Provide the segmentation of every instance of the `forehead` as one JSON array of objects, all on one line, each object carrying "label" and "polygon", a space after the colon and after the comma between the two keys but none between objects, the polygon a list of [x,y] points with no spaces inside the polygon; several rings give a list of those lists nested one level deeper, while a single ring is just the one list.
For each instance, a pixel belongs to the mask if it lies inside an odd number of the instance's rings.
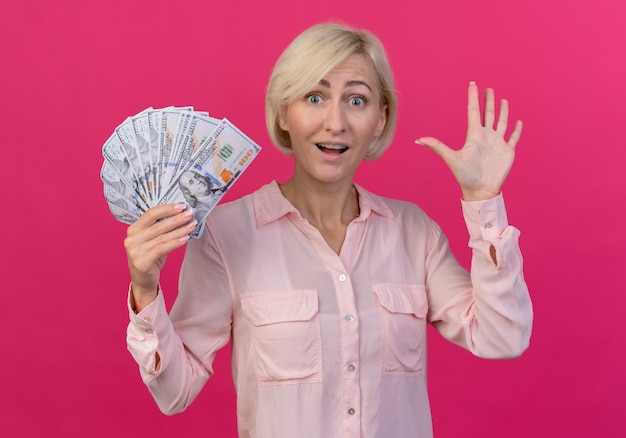
[{"label": "forehead", "polygon": [[365,86],[369,88],[373,91],[377,91],[379,81],[376,71],[370,61],[359,55],[351,55],[342,61],[324,75],[320,82],[323,85],[327,85],[332,87]]}]

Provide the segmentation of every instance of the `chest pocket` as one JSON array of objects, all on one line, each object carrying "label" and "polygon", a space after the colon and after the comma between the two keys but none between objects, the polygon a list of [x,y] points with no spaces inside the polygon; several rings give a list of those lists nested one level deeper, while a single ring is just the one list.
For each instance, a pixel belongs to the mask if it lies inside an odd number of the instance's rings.
[{"label": "chest pocket", "polygon": [[373,286],[380,307],[381,329],[381,374],[418,374],[423,375],[425,371],[427,342],[426,335],[428,304],[424,286],[404,284],[379,284]]},{"label": "chest pocket", "polygon": [[290,290],[242,295],[241,300],[242,309],[250,326],[252,340],[251,345],[257,379],[259,385],[268,385],[286,383],[322,382],[322,361],[318,295],[316,290]]}]

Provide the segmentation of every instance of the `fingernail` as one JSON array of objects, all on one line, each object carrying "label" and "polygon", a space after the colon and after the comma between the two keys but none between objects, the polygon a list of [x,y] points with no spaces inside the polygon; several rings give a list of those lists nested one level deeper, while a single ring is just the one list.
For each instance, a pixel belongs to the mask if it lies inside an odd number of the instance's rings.
[{"label": "fingernail", "polygon": [[419,140],[415,140],[415,144],[422,145],[423,147],[424,143],[420,142]]},{"label": "fingernail", "polygon": [[182,211],[186,209],[187,208],[187,204],[185,203],[178,203],[173,207],[177,210]]},{"label": "fingernail", "polygon": [[470,81],[469,85],[470,83],[470,85],[474,85],[477,83],[474,81]]}]

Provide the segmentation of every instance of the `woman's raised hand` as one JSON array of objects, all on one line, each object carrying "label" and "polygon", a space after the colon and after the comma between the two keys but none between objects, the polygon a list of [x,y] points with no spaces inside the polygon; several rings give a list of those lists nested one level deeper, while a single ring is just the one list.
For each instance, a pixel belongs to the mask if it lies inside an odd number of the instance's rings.
[{"label": "woman's raised hand", "polygon": [[461,150],[453,150],[437,139],[432,137],[422,137],[415,141],[432,149],[446,162],[460,185],[463,193],[463,199],[467,201],[474,201],[488,199],[499,194],[502,186],[513,164],[515,153],[515,148],[520,138],[522,130],[522,122],[518,119],[508,140],[504,138],[508,124],[509,108],[507,100],[501,99],[497,123],[495,119],[495,97],[493,89],[486,89],[485,94],[484,112],[481,118],[478,87],[472,81],[468,89],[468,128],[465,144]]},{"label": "woman's raised hand", "polygon": [[137,312],[154,300],[157,294],[160,275],[160,271],[165,263],[167,254],[174,250],[183,246],[188,240],[197,223],[192,215],[193,211],[184,204],[167,204],[149,209],[136,221],[128,227],[127,234],[124,244],[126,250],[131,277],[131,288]]}]

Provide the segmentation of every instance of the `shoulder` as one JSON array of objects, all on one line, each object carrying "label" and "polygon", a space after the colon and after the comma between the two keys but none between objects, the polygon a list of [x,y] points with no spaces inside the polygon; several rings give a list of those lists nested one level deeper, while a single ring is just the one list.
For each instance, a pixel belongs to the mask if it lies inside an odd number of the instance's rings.
[{"label": "shoulder", "polygon": [[240,219],[241,217],[253,214],[253,203],[254,191],[237,199],[222,203],[219,203],[209,215],[206,222],[216,223],[229,222],[236,218]]},{"label": "shoulder", "polygon": [[413,215],[417,216],[428,217],[422,208],[416,204],[412,202],[400,199],[390,198],[381,196],[380,198],[387,204],[392,211],[398,215]]},{"label": "shoulder", "polygon": [[209,229],[216,229],[220,231],[233,229],[242,230],[242,228],[248,229],[257,228],[265,216],[275,210],[276,199],[278,196],[276,192],[280,193],[277,183],[273,182],[264,185],[253,192],[231,201],[218,204],[207,218],[207,225]]},{"label": "shoulder", "polygon": [[428,222],[433,222],[421,207],[414,203],[404,200],[387,197],[375,194],[357,185],[357,189],[360,197],[361,208],[370,210],[379,216],[393,218],[398,221],[417,220]]}]

